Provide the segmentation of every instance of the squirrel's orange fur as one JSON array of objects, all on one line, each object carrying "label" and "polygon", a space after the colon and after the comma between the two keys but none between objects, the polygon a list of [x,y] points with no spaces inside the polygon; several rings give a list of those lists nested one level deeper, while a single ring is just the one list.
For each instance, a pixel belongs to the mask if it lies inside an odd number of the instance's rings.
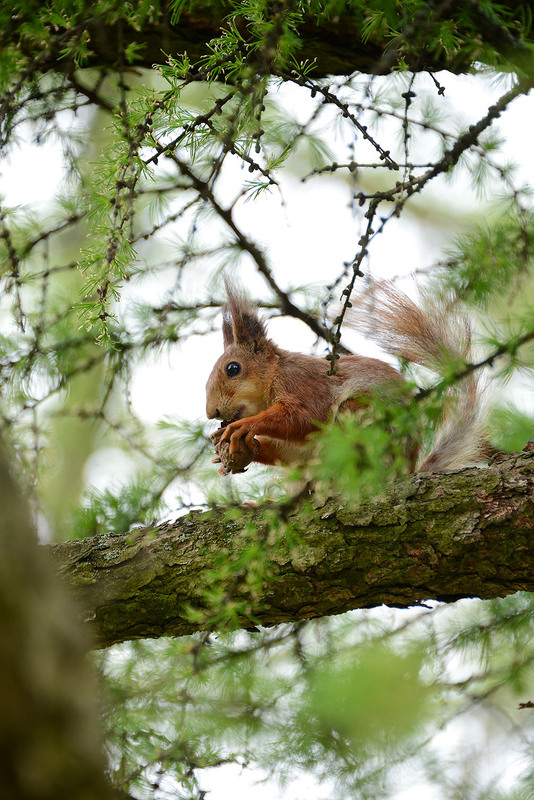
[{"label": "squirrel's orange fur", "polygon": [[[307,437],[318,428],[316,422],[325,422],[341,411],[356,412],[361,405],[357,397],[379,391],[382,398],[401,398],[406,384],[403,377],[395,368],[380,360],[357,355],[345,355],[338,358],[336,375],[329,375],[326,359],[280,349],[267,335],[266,329],[256,310],[242,293],[227,283],[228,301],[223,313],[224,352],[214,366],[207,384],[207,416],[228,422],[212,436],[216,446],[227,445],[230,458],[246,452],[245,462],[255,461],[266,464],[288,464],[302,462]],[[443,359],[452,356],[466,358],[469,346],[469,331],[465,324],[458,324],[440,305],[434,305],[425,313],[390,283],[376,285],[356,307],[358,329],[377,341],[389,353],[424,366],[436,368]],[[418,468],[425,470],[440,470],[464,465],[480,459],[479,406],[476,379],[472,374],[460,384],[456,418],[446,423],[433,450]],[[410,469],[414,469],[418,448],[412,448]]]}]

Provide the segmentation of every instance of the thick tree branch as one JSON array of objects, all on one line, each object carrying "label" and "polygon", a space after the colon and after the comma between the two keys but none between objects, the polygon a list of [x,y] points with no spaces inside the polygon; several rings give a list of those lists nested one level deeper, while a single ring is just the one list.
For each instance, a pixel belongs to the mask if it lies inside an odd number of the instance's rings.
[{"label": "thick tree branch", "polygon": [[[406,18],[401,26],[401,33],[393,42],[381,24],[371,31],[365,29],[366,18],[357,7],[339,14],[332,14],[319,18],[311,12],[299,26],[298,34],[302,42],[302,57],[314,65],[307,75],[314,78],[351,73],[355,71],[371,74],[386,74],[397,68],[400,61],[414,71],[447,69],[458,73],[468,71],[473,60],[484,59],[484,44],[493,47],[513,63],[528,64],[529,52],[515,31],[485,14],[474,0],[436,0],[425,5],[416,19]],[[222,0],[218,3],[197,4],[183,9],[177,22],[171,23],[171,16],[163,6],[154,18],[141,25],[128,23],[128,18],[117,22],[117,14],[112,9],[108,20],[104,14],[94,15],[90,5],[85,19],[79,21],[89,40],[89,58],[85,66],[117,68],[117,43],[120,39],[123,48],[133,45],[138,49],[137,66],[149,68],[164,62],[166,55],[177,56],[186,52],[193,64],[210,52],[209,42],[218,36],[228,23],[226,19],[233,5]],[[432,42],[427,48],[427,40],[433,25],[445,21],[472,49],[468,58],[461,47],[448,57],[441,53],[437,55]],[[68,61],[62,62],[62,48],[72,31],[58,29],[58,52],[52,48],[45,58],[45,68],[59,69],[68,68]],[[521,30],[523,7],[529,5],[511,0],[502,0],[500,6],[505,16],[514,21],[516,30]],[[19,38],[18,23],[27,21],[21,15],[1,37],[4,45]],[[245,46],[249,35],[247,20],[237,17],[236,23]],[[23,47],[27,50],[29,45],[23,36]],[[532,42],[532,34],[526,37],[526,42]],[[421,36],[414,36],[419,29]]]},{"label": "thick tree branch", "polygon": [[[299,28],[303,58],[315,64],[307,74],[315,78],[351,73],[357,71],[369,74],[387,74],[398,67],[401,51],[391,45],[381,26],[367,37],[362,35],[364,19],[357,10],[317,20],[316,14],[311,14]],[[121,34],[125,45],[133,43],[142,45],[140,66],[150,67],[164,60],[163,53],[175,55],[187,52],[192,63],[208,53],[210,40],[218,36],[226,24],[225,17],[232,8],[229,3],[222,2],[218,5],[183,10],[178,23],[172,25],[163,12],[158,22],[145,26],[142,31],[122,25]],[[477,3],[469,0],[446,0],[440,3],[429,2],[423,17],[429,32],[433,23],[450,19],[461,35],[463,20],[471,18],[475,26],[462,31],[466,41],[473,41],[475,30],[480,42],[493,46],[513,63],[517,58],[522,61],[529,55],[519,38],[484,14]],[[469,70],[471,63],[461,52],[447,60],[443,55],[436,56],[434,47],[425,47],[425,35],[421,40],[414,40],[414,22],[408,18],[405,23],[403,61],[413,71],[446,69],[459,73]],[[96,63],[100,66],[114,66],[116,55],[117,28],[100,19],[92,21],[88,27]],[[504,0],[501,5],[515,12],[519,21],[520,11],[518,2]],[[243,18],[239,33],[247,40],[247,22]]]},{"label": "thick tree branch", "polygon": [[[208,42],[219,36],[225,24],[224,18],[231,9],[230,5],[221,4],[219,11],[209,7],[183,11],[177,24],[172,24],[163,12],[156,22],[147,23],[140,30],[121,22],[121,36],[124,47],[134,44],[141,47],[136,62],[137,66],[148,68],[165,61],[165,53],[174,57],[187,53],[192,64],[210,53]],[[320,28],[311,19],[299,29],[306,60],[315,61],[315,66],[309,74],[314,77],[323,77],[329,74],[347,74],[356,71],[374,73],[381,62],[385,41],[371,39],[363,43],[361,37],[361,21],[346,13],[334,20],[321,23]],[[119,27],[115,22],[109,23],[103,18],[88,20],[86,27],[91,43],[91,55],[86,66],[116,68]],[[446,68],[446,63],[429,57],[428,68],[439,69]],[[57,69],[62,67],[56,53],[50,53]],[[243,19],[242,34],[246,38],[246,24]],[[469,65],[464,62],[459,71],[465,71]],[[391,72],[390,66],[381,72]]]},{"label": "thick tree branch", "polygon": [[[447,601],[465,597],[493,598],[521,590],[534,591],[534,453],[523,453],[485,469],[471,468],[449,474],[415,474],[397,483],[385,497],[352,508],[335,498],[313,498],[286,511],[284,522],[291,526],[291,546],[284,537],[284,525],[276,540],[276,509],[251,508],[229,522],[224,509],[191,513],[175,522],[122,535],[112,534],[54,545],[49,548],[83,610],[97,647],[137,638],[187,634],[214,623],[193,622],[187,608],[206,609],[205,590],[220,588],[226,598],[249,602],[259,623],[265,625],[332,614],[383,604],[406,607],[431,599]],[[249,589],[239,566],[217,587],[212,583],[225,553],[227,563],[237,561],[252,541],[242,531],[251,527],[253,540],[266,543],[269,567],[261,589]]]}]

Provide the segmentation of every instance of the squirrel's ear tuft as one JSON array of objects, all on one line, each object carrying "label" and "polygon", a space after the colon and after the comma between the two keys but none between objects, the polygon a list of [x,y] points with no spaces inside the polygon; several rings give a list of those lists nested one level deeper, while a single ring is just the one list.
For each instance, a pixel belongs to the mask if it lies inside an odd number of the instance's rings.
[{"label": "squirrel's ear tuft", "polygon": [[239,290],[225,277],[225,283],[227,295],[227,303],[223,310],[223,335],[225,348],[229,345],[234,343],[255,352],[259,352],[271,348],[272,344],[268,338],[265,326],[258,314],[257,310],[243,292]]},{"label": "squirrel's ear tuft", "polygon": [[222,327],[224,348],[226,349],[229,346],[234,343],[234,339],[232,321],[232,317],[229,308],[225,305],[223,308],[223,316]]}]

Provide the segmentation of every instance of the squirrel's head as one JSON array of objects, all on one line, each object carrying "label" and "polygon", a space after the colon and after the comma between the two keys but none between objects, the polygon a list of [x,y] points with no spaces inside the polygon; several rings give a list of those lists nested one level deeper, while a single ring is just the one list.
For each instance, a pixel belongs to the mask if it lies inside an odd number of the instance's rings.
[{"label": "squirrel's head", "polygon": [[215,364],[206,386],[207,401],[206,414],[209,419],[217,418],[229,421],[243,418],[263,411],[271,404],[269,398],[279,352],[276,346],[267,336],[265,325],[259,317],[257,310],[244,295],[226,281],[227,303],[223,309],[223,329],[224,353]]}]

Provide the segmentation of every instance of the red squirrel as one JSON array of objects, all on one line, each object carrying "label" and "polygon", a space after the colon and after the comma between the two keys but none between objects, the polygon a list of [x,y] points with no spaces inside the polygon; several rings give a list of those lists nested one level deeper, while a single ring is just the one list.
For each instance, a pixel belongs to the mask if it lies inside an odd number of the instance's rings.
[{"label": "red squirrel", "polygon": [[[283,350],[268,338],[265,324],[245,294],[227,282],[227,303],[223,310],[224,353],[215,364],[207,383],[207,417],[222,419],[222,426],[212,436],[217,455],[214,462],[223,462],[219,473],[242,472],[252,461],[267,464],[303,464],[309,455],[308,436],[319,429],[316,423],[324,423],[342,413],[356,413],[363,407],[362,398],[378,391],[383,398],[405,402],[408,385],[398,370],[379,359],[356,355],[341,355],[337,361],[335,375],[328,374],[329,366],[325,358]],[[356,305],[354,319],[348,323],[379,343],[384,350],[409,362],[436,369],[446,358],[467,359],[470,342],[469,325],[438,302],[424,311],[391,283],[383,282],[374,286]],[[437,436],[432,452],[417,466],[418,446],[411,447],[407,469],[433,471],[460,467],[480,460],[483,448],[480,427],[480,401],[476,375],[472,373],[458,383],[454,418],[445,421]]]}]

